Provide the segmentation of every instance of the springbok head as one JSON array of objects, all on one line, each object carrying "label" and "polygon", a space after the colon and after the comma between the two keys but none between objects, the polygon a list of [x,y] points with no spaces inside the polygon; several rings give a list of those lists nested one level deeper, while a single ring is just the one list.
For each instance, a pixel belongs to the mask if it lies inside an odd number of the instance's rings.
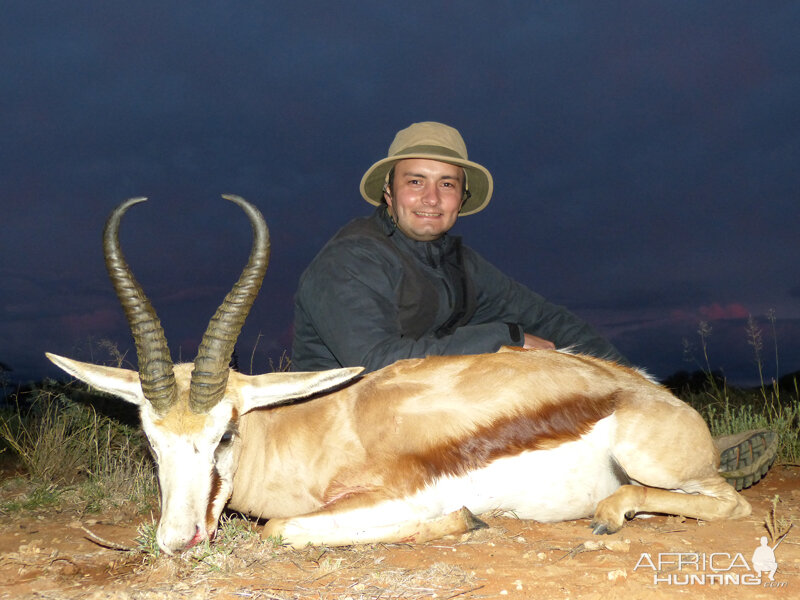
[{"label": "springbok head", "polygon": [[94,387],[137,405],[143,427],[157,463],[161,502],[161,515],[157,533],[158,544],[168,555],[214,536],[220,514],[231,494],[241,443],[237,427],[240,416],[251,410],[311,395],[340,385],[358,375],[362,368],[350,368],[314,373],[271,373],[255,376],[247,376],[231,370],[229,364],[236,341],[261,285],[267,268],[270,248],[268,228],[259,210],[239,196],[223,195],[244,210],[252,226],[254,240],[247,265],[211,320],[200,344],[197,357],[192,364],[173,364],[161,324],[147,297],[133,275],[121,252],[118,235],[121,218],[130,207],[147,199],[133,198],[122,203],[111,214],[104,229],[103,244],[107,269],[130,326],[136,346],[139,370],[135,371],[80,362],[48,353],[48,358],[66,372]]}]

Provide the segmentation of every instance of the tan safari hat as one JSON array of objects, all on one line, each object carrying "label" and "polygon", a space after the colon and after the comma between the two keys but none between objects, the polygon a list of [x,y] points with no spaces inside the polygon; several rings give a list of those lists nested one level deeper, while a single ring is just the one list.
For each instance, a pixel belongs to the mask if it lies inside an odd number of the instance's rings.
[{"label": "tan safari hat", "polygon": [[389,172],[397,161],[410,158],[418,158],[431,159],[464,167],[467,177],[467,189],[470,194],[460,210],[458,215],[468,215],[480,212],[489,202],[493,189],[493,179],[488,170],[479,164],[468,160],[467,150],[463,138],[456,129],[438,122],[422,122],[413,124],[397,133],[388,151],[388,156],[372,165],[363,176],[360,186],[361,195],[370,203],[376,206],[382,204],[383,188]]}]

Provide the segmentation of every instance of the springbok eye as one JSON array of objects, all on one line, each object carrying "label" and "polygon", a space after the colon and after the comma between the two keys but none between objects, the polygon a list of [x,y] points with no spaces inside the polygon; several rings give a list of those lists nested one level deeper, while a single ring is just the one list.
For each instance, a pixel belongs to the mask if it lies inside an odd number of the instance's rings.
[{"label": "springbok eye", "polygon": [[219,445],[227,445],[231,443],[234,435],[232,431],[226,431],[222,436],[219,441]]}]

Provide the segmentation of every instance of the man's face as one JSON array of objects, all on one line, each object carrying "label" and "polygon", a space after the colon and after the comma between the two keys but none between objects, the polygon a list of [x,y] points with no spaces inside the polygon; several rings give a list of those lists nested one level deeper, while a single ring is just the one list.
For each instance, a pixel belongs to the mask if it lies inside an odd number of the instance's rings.
[{"label": "man's face", "polygon": [[460,167],[447,163],[426,159],[405,159],[395,163],[392,189],[384,191],[384,197],[399,229],[409,238],[419,241],[429,241],[441,238],[455,223],[463,200],[464,173]]}]

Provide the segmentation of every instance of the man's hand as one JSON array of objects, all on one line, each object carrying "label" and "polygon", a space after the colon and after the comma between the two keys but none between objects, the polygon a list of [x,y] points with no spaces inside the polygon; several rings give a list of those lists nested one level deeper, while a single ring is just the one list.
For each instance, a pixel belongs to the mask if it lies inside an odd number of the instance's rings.
[{"label": "man's hand", "polygon": [[554,343],[552,342],[527,333],[524,333],[524,349],[540,349],[555,350],[556,348]]}]

